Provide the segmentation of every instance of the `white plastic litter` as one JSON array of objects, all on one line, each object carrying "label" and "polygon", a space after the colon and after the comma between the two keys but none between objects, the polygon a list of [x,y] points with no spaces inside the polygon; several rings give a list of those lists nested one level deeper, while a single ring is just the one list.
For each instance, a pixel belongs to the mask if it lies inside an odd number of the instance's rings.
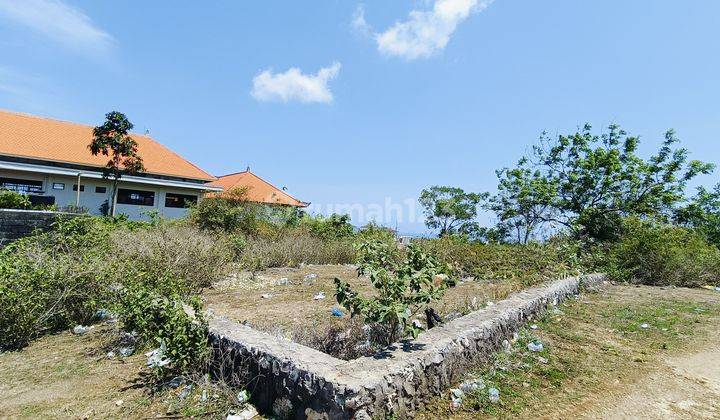
[{"label": "white plastic litter", "polygon": [[121,355],[119,356],[126,357],[131,356],[134,352],[134,347],[121,347],[118,351],[118,353]]},{"label": "white plastic litter", "polygon": [[325,299],[325,293],[323,292],[318,292],[318,293],[314,295],[313,299],[316,300],[320,300]]},{"label": "white plastic litter", "polygon": [[265,299],[269,299],[272,298],[272,294],[267,294],[268,293],[264,294],[261,294],[261,298]]},{"label": "white plastic litter", "polygon": [[639,326],[643,329],[645,329],[649,328],[649,324],[648,323],[644,323]]},{"label": "white plastic litter", "polygon": [[243,404],[249,400],[249,394],[247,390],[241,390],[237,395],[238,402],[239,404]]},{"label": "white plastic litter", "polygon": [[542,352],[544,348],[543,344],[541,342],[537,341],[533,341],[527,344],[527,349],[532,352]]},{"label": "white plastic litter", "polygon": [[226,418],[226,420],[249,420],[255,418],[259,414],[253,405],[249,405],[240,412],[236,414],[229,414]]},{"label": "white plastic litter", "polygon": [[88,332],[91,328],[91,327],[80,325],[78,325],[73,328],[73,333],[77,335],[82,335]]},{"label": "white plastic litter", "polygon": [[148,357],[147,362],[147,366],[152,368],[161,367],[168,365],[171,361],[170,359],[165,357],[166,348],[163,342],[160,347],[153,350],[144,355]]},{"label": "white plastic litter", "polygon": [[461,390],[466,393],[471,393],[480,390],[485,389],[485,382],[481,379],[472,379],[462,383],[460,386]]},{"label": "white plastic litter", "polygon": [[488,390],[488,392],[489,400],[493,403],[495,403],[499,402],[500,398],[500,394],[498,389],[493,387]]}]

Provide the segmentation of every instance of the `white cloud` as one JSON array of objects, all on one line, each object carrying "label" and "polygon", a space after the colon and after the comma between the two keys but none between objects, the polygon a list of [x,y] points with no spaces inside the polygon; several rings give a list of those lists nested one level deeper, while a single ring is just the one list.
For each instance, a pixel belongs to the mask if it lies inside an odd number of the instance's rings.
[{"label": "white cloud", "polygon": [[333,101],[333,96],[328,86],[328,82],[336,78],[342,65],[338,62],[334,62],[331,66],[322,68],[315,74],[303,74],[300,69],[293,67],[283,73],[274,73],[269,69],[262,72],[254,77],[251,95],[259,101],[280,101],[284,102],[295,101],[308,103],[313,102],[329,103]]},{"label": "white cloud", "polygon": [[70,6],[59,0],[0,0],[0,15],[10,20],[27,27],[66,47],[83,53],[96,54],[103,53],[110,49],[114,41],[112,36],[95,26],[89,17],[80,10]]},{"label": "white cloud", "polygon": [[[379,51],[387,55],[398,56],[411,60],[419,58],[427,58],[444,49],[458,25],[469,17],[471,13],[482,11],[491,4],[493,0],[436,0],[431,10],[412,10],[409,14],[409,18],[405,21],[397,22],[385,31],[374,35]],[[364,23],[364,12],[360,17]]]},{"label": "white cloud", "polygon": [[353,16],[351,23],[351,28],[361,35],[369,35],[372,33],[372,29],[370,25],[366,22],[365,17],[365,13],[364,6],[361,4],[357,6]]}]

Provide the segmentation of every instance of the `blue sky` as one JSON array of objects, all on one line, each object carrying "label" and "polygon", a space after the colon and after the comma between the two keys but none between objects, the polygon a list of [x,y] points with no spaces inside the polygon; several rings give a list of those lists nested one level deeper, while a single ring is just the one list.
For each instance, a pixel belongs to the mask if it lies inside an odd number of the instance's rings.
[{"label": "blue sky", "polygon": [[[387,225],[395,226],[398,212],[379,211],[377,207],[416,199],[422,188],[435,184],[459,186],[472,191],[493,191],[496,185],[495,169],[514,163],[543,132],[567,132],[588,121],[597,129],[615,122],[642,138],[646,153],[659,143],[665,129],[674,128],[693,157],[720,164],[720,1],[600,1],[433,0],[420,1],[337,1],[109,2],[66,0],[0,0],[0,107],[95,125],[112,109],[126,113],[139,131],[149,130],[152,136],[215,175],[243,170],[247,167],[325,212],[330,205],[351,204],[364,208],[364,218],[379,217]],[[424,232],[421,219],[404,211],[399,229],[408,232]],[[699,181],[707,185],[718,181],[715,174]]]}]

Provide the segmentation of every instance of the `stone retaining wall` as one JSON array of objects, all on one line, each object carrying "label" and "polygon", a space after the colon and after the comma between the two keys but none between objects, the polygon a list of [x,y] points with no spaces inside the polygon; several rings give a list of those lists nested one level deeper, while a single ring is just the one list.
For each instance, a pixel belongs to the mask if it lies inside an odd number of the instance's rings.
[{"label": "stone retaining wall", "polygon": [[469,366],[486,360],[531,317],[543,313],[548,307],[578,293],[583,286],[594,286],[605,278],[601,273],[558,280],[548,285],[518,292],[490,307],[476,311],[421,334],[417,340],[397,344],[388,348],[381,356],[359,358],[351,361],[344,361],[310,348],[275,337],[223,318],[210,320],[211,337],[216,351],[218,365],[225,373],[243,370],[252,380],[248,387],[252,394],[254,403],[262,410],[287,418],[353,418],[360,419],[381,418],[392,412],[400,418],[412,417],[416,410],[422,409],[428,399],[444,391],[462,376]]},{"label": "stone retaining wall", "polygon": [[7,209],[0,209],[0,246],[12,241],[31,234],[35,229],[48,230],[59,215],[71,217],[76,215],[68,213],[48,211]]}]

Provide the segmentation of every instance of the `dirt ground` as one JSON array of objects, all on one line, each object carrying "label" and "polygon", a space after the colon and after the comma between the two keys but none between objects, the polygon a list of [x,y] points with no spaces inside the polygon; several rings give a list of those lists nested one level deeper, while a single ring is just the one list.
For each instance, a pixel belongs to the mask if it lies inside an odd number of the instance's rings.
[{"label": "dirt ground", "polygon": [[[209,309],[216,315],[247,323],[256,328],[268,331],[275,331],[331,325],[338,320],[331,315],[332,308],[340,308],[334,296],[334,286],[333,279],[337,277],[350,282],[357,291],[366,294],[372,293],[372,288],[367,278],[359,278],[353,265],[309,265],[298,268],[279,268],[269,269],[254,275],[248,272],[238,273],[235,277],[216,284],[202,295]],[[432,306],[442,315],[457,311],[463,314],[481,307],[489,301],[493,302],[506,297],[513,289],[512,285],[502,282],[493,282],[461,281],[456,287],[448,289],[443,299]],[[319,293],[324,293],[325,298],[318,300],[312,299]],[[280,279],[287,279],[287,284],[280,284]]]}]

